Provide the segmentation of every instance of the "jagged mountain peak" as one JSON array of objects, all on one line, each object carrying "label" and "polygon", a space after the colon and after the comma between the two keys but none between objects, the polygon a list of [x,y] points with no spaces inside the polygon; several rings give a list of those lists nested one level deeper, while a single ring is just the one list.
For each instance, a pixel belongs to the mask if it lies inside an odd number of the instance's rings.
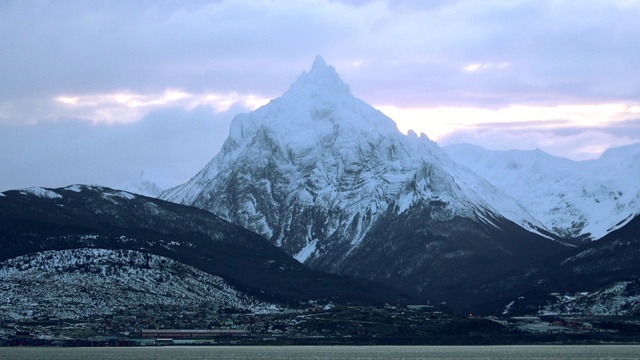
[{"label": "jagged mountain peak", "polygon": [[[368,104],[352,95],[347,84],[342,81],[335,69],[318,56],[314,62],[309,72],[303,72],[299,77],[283,95],[249,114],[241,114],[235,117],[231,124],[229,137],[223,147],[223,153],[232,152],[246,142],[253,142],[258,139],[263,142],[276,143],[297,152],[326,144],[327,139],[331,139],[332,143],[345,145],[366,142],[377,144],[383,136],[403,136],[398,130],[394,121]],[[426,140],[426,136],[420,140]]]},{"label": "jagged mountain peak", "polygon": [[288,94],[309,93],[315,97],[338,96],[351,96],[350,88],[347,84],[343,82],[334,67],[327,64],[319,54],[315,59],[309,72],[303,71],[284,96]]},{"label": "jagged mountain peak", "polygon": [[[187,184],[167,190],[160,197],[191,205],[196,201],[208,202],[205,194],[215,181],[226,182],[224,174],[240,172],[240,168],[249,173],[268,171],[269,176],[282,172],[292,179],[269,179],[271,184],[298,199],[307,198],[303,179],[309,179],[309,188],[329,194],[329,189],[336,190],[345,175],[351,178],[357,172],[367,173],[375,168],[375,178],[392,177],[390,173],[415,168],[416,153],[424,153],[437,146],[425,136],[406,136],[399,132],[394,121],[368,104],[352,95],[333,67],[329,66],[319,55],[314,62],[309,72],[304,72],[286,93],[251,113],[237,115],[231,123],[229,136],[221,150],[208,165]],[[278,231],[269,225],[267,230],[259,228],[250,228],[269,237]],[[217,213],[230,220],[235,216],[226,211]],[[379,192],[372,188],[366,190],[380,197]],[[406,173],[401,178],[410,178],[412,174]],[[284,189],[291,184],[296,190]],[[318,194],[313,194],[317,201]]]},{"label": "jagged mountain peak", "polygon": [[329,67],[321,55],[318,54],[314,60],[312,67],[312,70],[320,68],[320,69]]}]

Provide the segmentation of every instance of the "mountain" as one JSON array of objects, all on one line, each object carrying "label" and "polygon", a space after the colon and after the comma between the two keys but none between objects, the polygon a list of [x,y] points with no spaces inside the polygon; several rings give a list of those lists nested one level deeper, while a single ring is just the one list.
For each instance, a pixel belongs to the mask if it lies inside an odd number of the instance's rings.
[{"label": "mountain", "polygon": [[[208,296],[211,301],[224,298],[218,289],[234,297],[223,301],[240,304],[240,308],[259,302],[296,304],[300,301],[324,300],[339,303],[382,304],[405,296],[394,288],[373,282],[328,274],[308,269],[257,234],[225,221],[207,211],[130,193],[101,187],[74,185],[57,189],[31,188],[0,193],[0,276],[4,280],[1,286],[15,298],[22,296],[14,284],[42,284],[49,283],[49,287],[35,289],[36,293],[23,293],[26,298],[34,298],[45,291],[59,294],[65,284],[72,288],[81,284],[96,294],[95,299],[120,292],[143,304],[154,298],[166,304],[200,301]],[[162,292],[169,287],[175,295],[162,297]],[[162,276],[163,286],[158,283]],[[83,299],[76,300],[86,305]]]},{"label": "mountain", "polygon": [[150,171],[152,172],[142,170],[135,179],[132,180],[117,187],[119,189],[133,193],[153,197],[159,197],[163,191],[171,187],[176,184],[168,180],[168,176],[159,171]]},{"label": "mountain", "polygon": [[587,243],[579,247],[569,249],[503,277],[468,289],[467,296],[486,298],[487,293],[497,295],[494,300],[478,307],[479,311],[515,314],[550,313],[612,315],[640,315],[640,265],[637,260],[640,256],[640,215],[625,224],[597,241]]},{"label": "mountain", "polygon": [[7,319],[59,318],[66,319],[89,318],[112,313],[115,309],[127,308],[131,304],[147,308],[158,306],[171,306],[185,308],[194,308],[203,304],[213,304],[220,309],[231,308],[256,312],[272,309],[274,305],[261,302],[236,290],[221,278],[168,258],[139,251],[90,248],[44,251],[20,256],[0,262],[0,280],[4,304],[12,304],[0,306],[0,318]]},{"label": "mountain", "polygon": [[628,222],[640,213],[640,187],[637,180],[640,176],[640,143],[607,150],[598,160],[574,161],[546,154],[540,150],[528,151],[513,150],[509,151],[495,151],[487,150],[475,145],[460,144],[444,147],[447,154],[457,162],[469,168],[505,193],[517,199],[537,220],[546,225],[549,230],[568,241],[573,239],[584,240],[597,240]]},{"label": "mountain", "polygon": [[333,68],[318,56],[308,73],[304,71],[283,95],[251,113],[238,115],[232,121],[230,133],[221,150],[206,167],[185,184],[169,189],[160,196],[164,199],[208,210],[231,222],[261,234],[296,259],[316,269],[341,274],[354,275],[401,285],[405,289],[419,292],[435,300],[459,300],[457,294],[469,284],[495,275],[563,249],[542,225],[514,200],[472,172],[454,162],[433,142],[424,135],[401,134],[391,119],[353,95]]}]

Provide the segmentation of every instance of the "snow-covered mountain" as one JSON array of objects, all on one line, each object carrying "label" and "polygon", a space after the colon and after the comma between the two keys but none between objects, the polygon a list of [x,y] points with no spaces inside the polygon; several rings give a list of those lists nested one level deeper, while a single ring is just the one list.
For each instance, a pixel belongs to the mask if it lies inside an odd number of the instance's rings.
[{"label": "snow-covered mountain", "polygon": [[448,146],[443,148],[451,158],[474,171],[504,192],[516,199],[538,220],[557,235],[567,239],[586,239],[597,240],[614,230],[621,227],[640,213],[640,143],[607,150],[598,160],[575,161],[546,154],[540,150],[528,151],[492,151],[473,145],[461,144]]},{"label": "snow-covered mountain", "polygon": [[[548,240],[529,232],[545,233],[545,228],[514,200],[472,172],[454,162],[433,142],[424,135],[401,134],[391,119],[353,95],[334,69],[317,56],[309,73],[304,72],[283,95],[251,113],[237,116],[232,122],[230,133],[221,150],[207,166],[188,182],[163,193],[160,198],[206,209],[234,223],[263,235],[300,261],[319,269],[386,280],[405,277],[424,270],[435,271],[429,264],[441,255],[448,254],[449,258],[471,259],[486,251],[491,263],[501,257],[525,256],[524,262],[555,247]],[[417,263],[377,270],[358,265],[356,259],[367,253],[367,261],[385,257],[399,263],[407,260],[406,254],[393,253],[401,249],[421,255]],[[420,236],[392,240],[395,235],[378,236],[393,222],[394,229],[411,228],[428,237],[419,240]],[[537,250],[524,254],[512,248],[516,240],[537,244]],[[426,277],[412,287],[422,291],[430,280]],[[386,252],[372,252],[372,243],[381,242],[377,249],[387,248]],[[444,244],[437,243],[446,238],[458,239]],[[534,249],[528,245],[520,249]]]}]

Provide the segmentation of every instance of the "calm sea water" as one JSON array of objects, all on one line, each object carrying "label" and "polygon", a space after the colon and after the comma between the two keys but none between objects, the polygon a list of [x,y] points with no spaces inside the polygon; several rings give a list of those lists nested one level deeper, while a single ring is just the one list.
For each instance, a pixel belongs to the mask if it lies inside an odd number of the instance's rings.
[{"label": "calm sea water", "polygon": [[506,360],[523,359],[536,359],[540,360],[553,359],[640,359],[640,346],[630,345],[621,345],[549,346],[543,346],[266,346],[167,347],[133,348],[0,348],[0,360],[17,359],[63,359],[67,360],[82,359],[98,360],[105,359],[153,359],[157,360],[174,359],[302,359],[445,359],[502,359]]}]

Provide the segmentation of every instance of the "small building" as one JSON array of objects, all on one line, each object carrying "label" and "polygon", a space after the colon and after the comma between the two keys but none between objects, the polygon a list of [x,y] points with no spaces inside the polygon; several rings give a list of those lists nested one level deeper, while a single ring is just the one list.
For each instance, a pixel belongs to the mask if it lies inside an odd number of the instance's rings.
[{"label": "small building", "polygon": [[155,339],[155,345],[160,346],[173,345],[174,343],[173,339],[171,338],[159,338]]},{"label": "small building", "polygon": [[519,330],[524,331],[535,333],[551,333],[566,332],[570,330],[565,327],[545,325],[541,324],[524,324],[526,325],[521,325],[517,327]]}]

